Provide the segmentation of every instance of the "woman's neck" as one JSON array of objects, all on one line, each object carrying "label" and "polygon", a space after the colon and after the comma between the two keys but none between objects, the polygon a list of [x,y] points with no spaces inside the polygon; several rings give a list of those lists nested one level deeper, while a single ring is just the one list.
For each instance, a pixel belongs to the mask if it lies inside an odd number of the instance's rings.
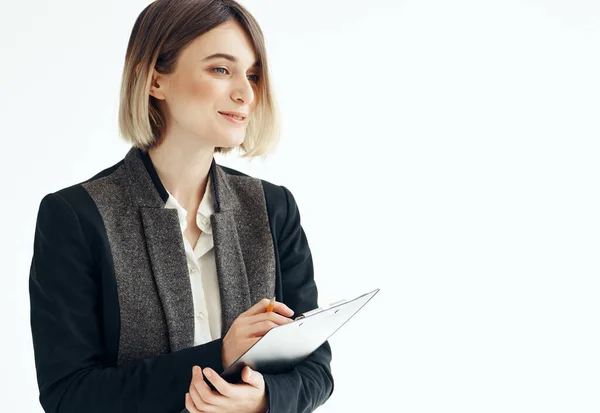
[{"label": "woman's neck", "polygon": [[168,144],[169,140],[165,140],[159,145],[147,151],[160,179],[165,188],[179,203],[187,211],[196,211],[205,191],[208,179],[208,175],[213,158],[214,148],[208,147],[191,149],[182,145]]}]

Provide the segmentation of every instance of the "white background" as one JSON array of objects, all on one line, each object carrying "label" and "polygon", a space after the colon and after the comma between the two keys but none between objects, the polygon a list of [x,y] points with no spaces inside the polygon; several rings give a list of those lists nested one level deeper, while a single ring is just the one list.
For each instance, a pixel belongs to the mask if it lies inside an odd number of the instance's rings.
[{"label": "white background", "polygon": [[[296,197],[313,254],[321,304],[382,288],[369,305],[331,339],[336,390],[319,412],[600,412],[600,332],[599,328],[600,172],[600,2],[571,0],[433,1],[318,1],[243,0],[264,29],[284,130],[279,148],[267,161],[218,158],[219,162],[289,188]],[[33,1],[3,2],[0,14],[2,162],[2,213],[0,217],[2,249],[0,411],[40,412],[29,321],[28,277],[36,215],[40,200],[47,193],[78,183],[122,159],[129,147],[118,138],[116,119],[121,72],[130,29],[147,1]]]}]

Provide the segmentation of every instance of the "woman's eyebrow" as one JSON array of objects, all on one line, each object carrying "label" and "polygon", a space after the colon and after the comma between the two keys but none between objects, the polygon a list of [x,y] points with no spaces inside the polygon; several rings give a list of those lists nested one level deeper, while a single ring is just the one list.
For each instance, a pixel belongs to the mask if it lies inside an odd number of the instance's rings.
[{"label": "woman's eyebrow", "polygon": [[[203,59],[203,61],[206,61],[212,59],[219,58],[223,58],[230,61],[234,63],[238,63],[238,58],[232,55],[224,53],[215,53]],[[255,61],[252,66],[252,68],[256,68],[260,67],[258,61]]]}]

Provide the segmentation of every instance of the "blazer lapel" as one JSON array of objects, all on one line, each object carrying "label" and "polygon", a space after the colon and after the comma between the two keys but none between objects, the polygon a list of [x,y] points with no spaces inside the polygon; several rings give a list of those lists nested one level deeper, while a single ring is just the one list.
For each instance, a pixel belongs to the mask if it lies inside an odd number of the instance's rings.
[{"label": "blazer lapel", "polygon": [[149,258],[166,321],[171,351],[176,351],[193,346],[194,332],[194,314],[193,301],[183,241],[176,210],[164,208],[164,202],[144,164],[137,149],[133,148],[127,155],[125,159],[129,172],[132,198],[132,202],[139,206]]},{"label": "blazer lapel", "polygon": [[141,213],[149,257],[159,296],[164,310],[172,352],[193,346],[194,334],[194,309],[189,274],[181,232],[176,210],[171,209],[141,208]]},{"label": "blazer lapel", "polygon": [[228,182],[226,174],[219,168],[214,161],[210,170],[214,193],[215,211],[211,217],[216,263],[221,301],[222,319],[222,337],[226,334],[235,319],[252,305],[247,273],[235,219],[235,213],[241,208],[238,200]]},{"label": "blazer lapel", "polygon": [[224,336],[237,316],[248,309],[251,305],[250,295],[247,275],[233,214],[230,210],[216,213],[211,216],[215,253],[215,258],[218,277],[221,302],[222,320],[222,336]]}]

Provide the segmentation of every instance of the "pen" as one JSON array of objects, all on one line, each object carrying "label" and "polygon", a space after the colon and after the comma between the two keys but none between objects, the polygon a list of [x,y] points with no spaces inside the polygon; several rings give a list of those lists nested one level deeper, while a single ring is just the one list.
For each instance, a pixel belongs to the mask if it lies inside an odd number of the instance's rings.
[{"label": "pen", "polygon": [[266,312],[272,312],[274,309],[275,301],[275,297],[273,297],[269,303],[267,307]]}]

